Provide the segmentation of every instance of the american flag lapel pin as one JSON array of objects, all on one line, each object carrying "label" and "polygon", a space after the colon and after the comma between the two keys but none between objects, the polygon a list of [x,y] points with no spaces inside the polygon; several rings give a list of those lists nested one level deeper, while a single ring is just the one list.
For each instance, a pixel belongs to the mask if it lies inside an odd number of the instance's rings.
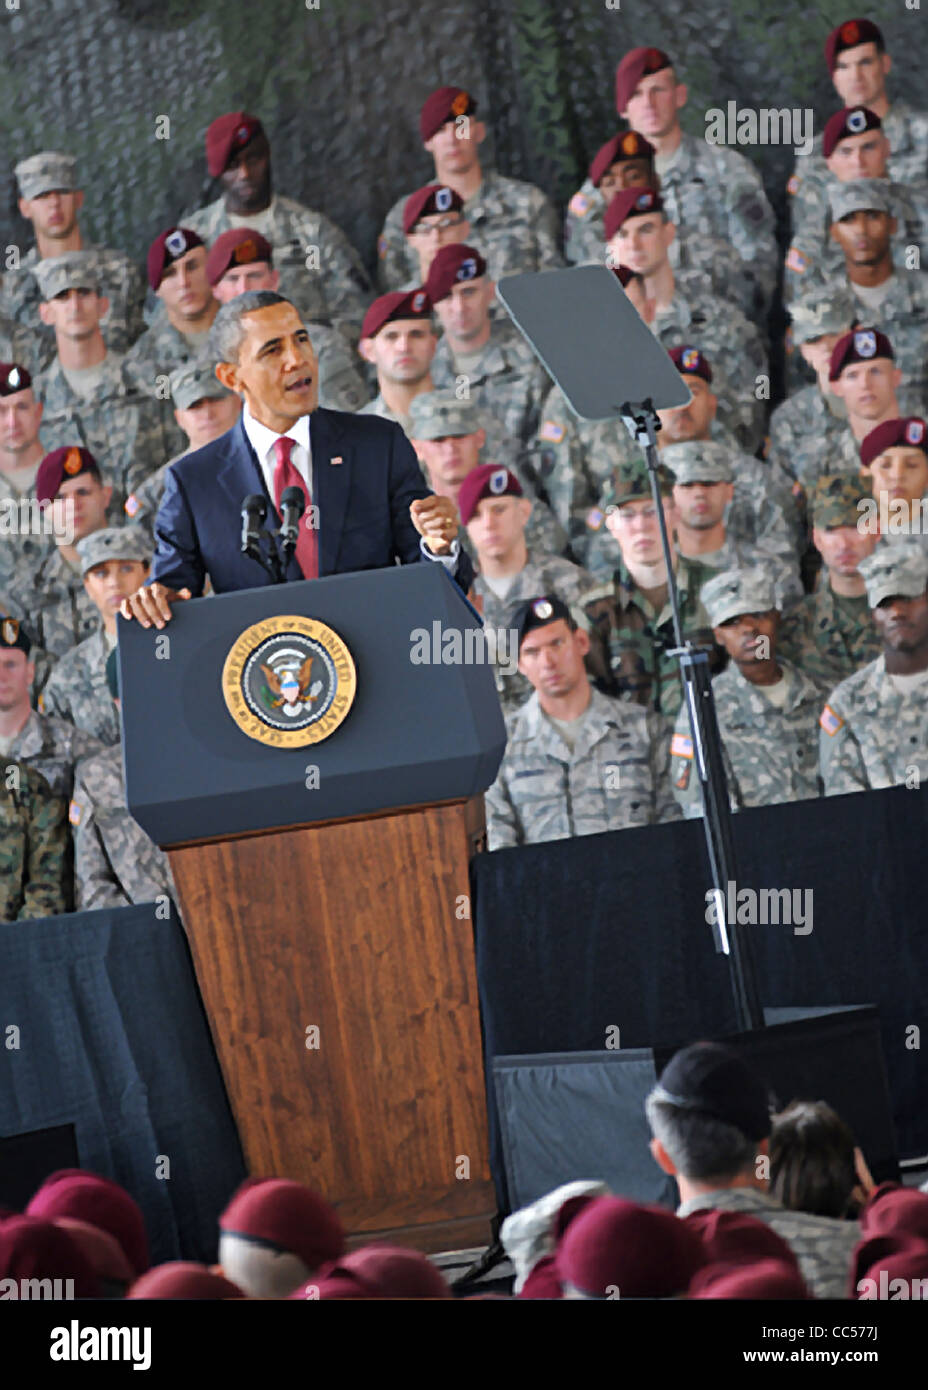
[{"label": "american flag lapel pin", "polygon": [[343,456],[335,456],[330,458],[330,465],[334,466],[343,464]]}]

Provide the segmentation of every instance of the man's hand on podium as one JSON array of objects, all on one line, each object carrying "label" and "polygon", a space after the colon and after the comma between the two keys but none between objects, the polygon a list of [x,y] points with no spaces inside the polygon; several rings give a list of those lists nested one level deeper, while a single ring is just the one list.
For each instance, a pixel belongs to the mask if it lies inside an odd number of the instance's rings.
[{"label": "man's hand on podium", "polygon": [[190,590],[186,588],[176,591],[156,582],[148,586],[143,586],[121,602],[120,612],[123,617],[130,620],[134,618],[146,629],[153,625],[160,630],[172,617],[170,604],[192,598]]},{"label": "man's hand on podium", "polygon": [[457,535],[459,524],[457,510],[451,499],[441,496],[433,495],[426,498],[418,499],[411,504],[410,511],[411,520],[428,547],[435,554],[444,554],[448,552]]}]

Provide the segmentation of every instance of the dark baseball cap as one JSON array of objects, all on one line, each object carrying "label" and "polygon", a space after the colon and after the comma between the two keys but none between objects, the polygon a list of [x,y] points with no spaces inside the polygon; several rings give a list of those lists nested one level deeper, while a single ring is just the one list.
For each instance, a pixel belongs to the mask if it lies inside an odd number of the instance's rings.
[{"label": "dark baseball cap", "polygon": [[571,629],[576,628],[576,623],[567,604],[555,594],[547,594],[535,597],[525,602],[516,612],[513,619],[513,625],[518,633],[518,645],[520,650],[527,635],[534,629],[549,625],[563,619]]},{"label": "dark baseball cap", "polygon": [[699,1113],[731,1126],[751,1140],[760,1140],[770,1135],[771,1123],[768,1088],[758,1074],[749,1067],[733,1049],[714,1042],[699,1042],[679,1050],[664,1069],[659,1079],[659,1099],[691,1112]]}]

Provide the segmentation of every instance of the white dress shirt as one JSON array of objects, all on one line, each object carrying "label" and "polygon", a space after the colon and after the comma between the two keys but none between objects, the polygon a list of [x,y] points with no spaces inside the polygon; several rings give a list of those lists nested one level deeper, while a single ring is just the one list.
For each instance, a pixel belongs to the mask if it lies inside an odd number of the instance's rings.
[{"label": "white dress shirt", "polygon": [[310,418],[308,414],[299,418],[283,437],[254,419],[246,404],[242,413],[243,426],[247,437],[256,455],[268,493],[273,504],[277,504],[274,479],[277,462],[274,446],[278,438],[287,437],[294,441],[295,446],[291,453],[291,461],[309,490],[310,498],[314,500],[313,471],[310,438]]}]

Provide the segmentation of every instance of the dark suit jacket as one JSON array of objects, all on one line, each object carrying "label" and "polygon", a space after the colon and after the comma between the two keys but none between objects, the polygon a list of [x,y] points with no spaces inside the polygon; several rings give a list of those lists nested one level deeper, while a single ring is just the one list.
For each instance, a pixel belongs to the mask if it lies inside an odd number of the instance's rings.
[{"label": "dark suit jacket", "polygon": [[[429,496],[414,452],[400,426],[372,415],[357,415],[320,408],[310,416],[310,439],[313,463],[314,503],[319,509],[319,576],[425,560],[408,510],[413,500]],[[167,471],[164,495],[155,523],[156,550],[149,582],[158,581],[176,590],[188,587],[195,598],[202,594],[207,573],[216,593],[267,585],[272,580],[257,562],[241,552],[241,507],[246,495],[266,492],[263,475],[240,420],[225,436],[175,462]],[[473,578],[473,567],[462,547],[454,577],[466,593]],[[276,531],[281,522],[272,499],[268,498],[267,530]],[[304,578],[294,557],[286,572],[288,581]]]}]

